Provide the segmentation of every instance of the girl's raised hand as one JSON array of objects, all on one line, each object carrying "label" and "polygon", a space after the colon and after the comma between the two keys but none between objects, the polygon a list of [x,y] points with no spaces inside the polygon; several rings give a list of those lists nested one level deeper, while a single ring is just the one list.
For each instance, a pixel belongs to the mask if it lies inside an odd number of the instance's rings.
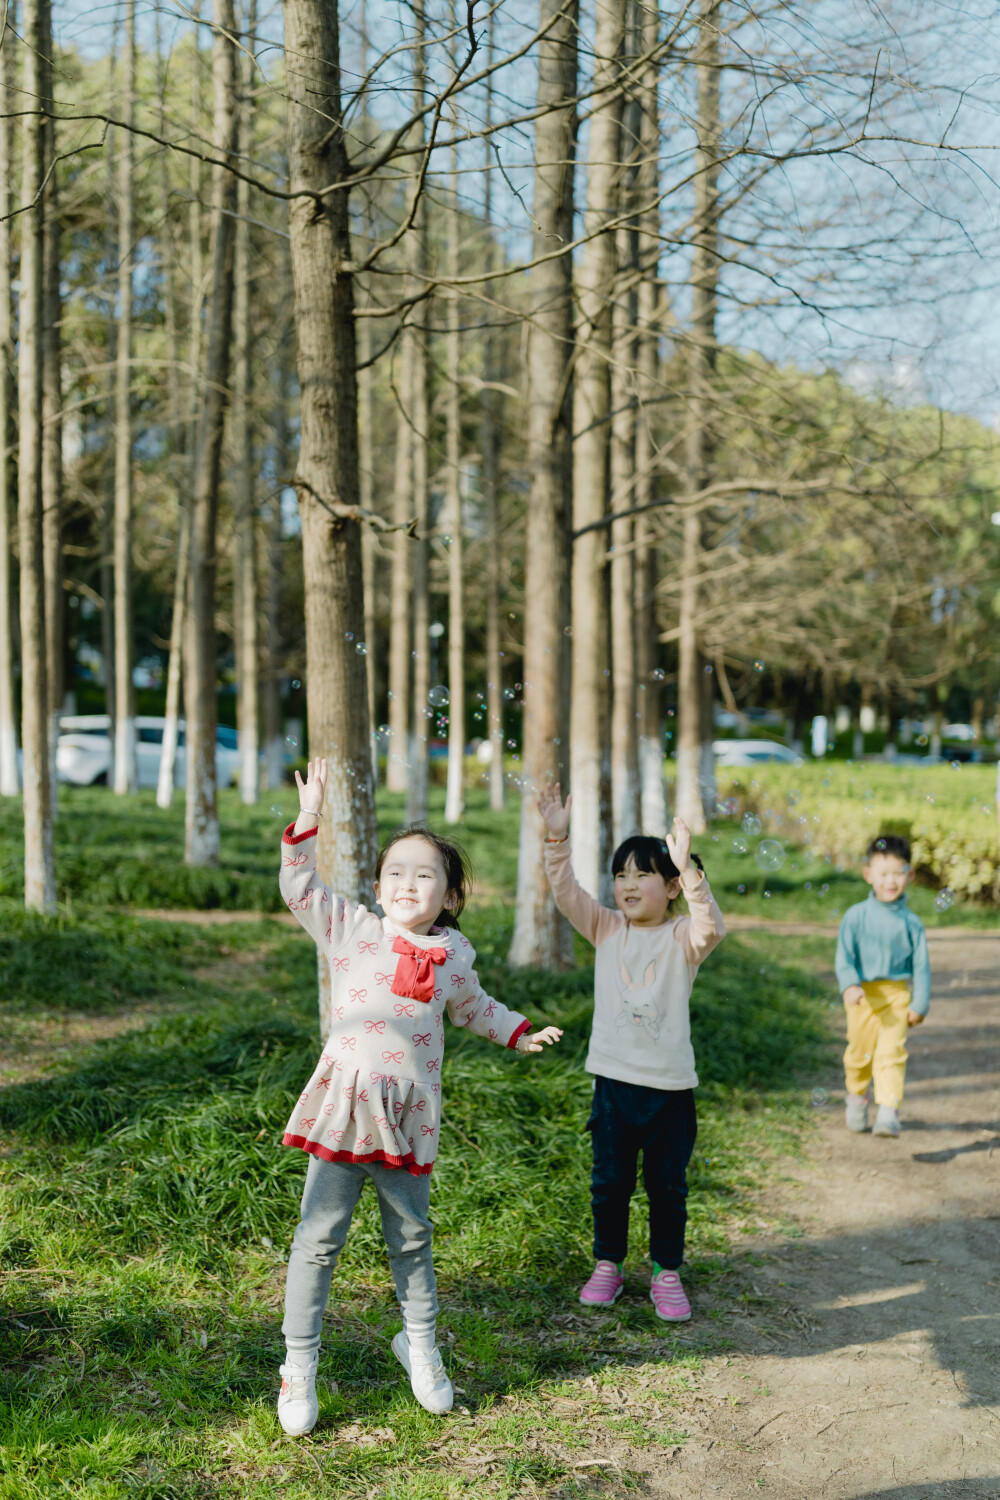
[{"label": "girl's raised hand", "polygon": [[686,871],[690,865],[691,830],[682,819],[674,817],[671,831],[667,833],[666,842],[668,851],[675,866],[679,873]]},{"label": "girl's raised hand", "polygon": [[538,799],[538,808],[550,836],[554,839],[562,839],[566,837],[570,821],[572,796],[568,795],[564,804],[561,799],[559,783],[547,783],[541,790]]},{"label": "girl's raised hand", "polygon": [[295,779],[298,790],[300,809],[308,813],[320,814],[324,805],[328,774],[327,760],[323,758],[308,761],[306,781],[302,781],[299,771],[295,770]]},{"label": "girl's raised hand", "polygon": [[554,1026],[548,1026],[537,1032],[523,1034],[518,1040],[515,1050],[521,1053],[536,1053],[543,1051],[543,1045],[551,1045],[561,1039],[564,1031]]}]

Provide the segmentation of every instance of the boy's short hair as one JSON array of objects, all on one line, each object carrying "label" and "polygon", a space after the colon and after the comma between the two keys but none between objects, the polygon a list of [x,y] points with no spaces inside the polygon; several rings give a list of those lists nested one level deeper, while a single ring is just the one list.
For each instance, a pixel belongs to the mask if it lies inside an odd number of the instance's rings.
[{"label": "boy's short hair", "polygon": [[882,854],[897,857],[909,866],[911,862],[911,846],[909,841],[904,835],[890,834],[881,834],[869,842],[865,854],[865,862],[868,863],[875,855]]},{"label": "boy's short hair", "polygon": [[[670,854],[665,840],[651,836],[633,835],[622,842],[615,851],[612,860],[612,875],[617,876],[625,867],[630,857],[634,858],[636,868],[641,874],[658,873],[668,882],[678,877],[679,873]],[[691,860],[702,872],[704,868],[699,856],[692,851]]]}]

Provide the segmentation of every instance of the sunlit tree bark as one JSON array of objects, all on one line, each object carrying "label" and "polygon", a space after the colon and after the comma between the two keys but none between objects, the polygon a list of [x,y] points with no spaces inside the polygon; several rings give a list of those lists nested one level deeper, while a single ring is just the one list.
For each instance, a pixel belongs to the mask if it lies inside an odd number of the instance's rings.
[{"label": "sunlit tree bark", "polygon": [[117,201],[119,254],[115,394],[115,489],[114,522],[116,719],[115,723],[113,786],[117,795],[133,793],[137,788],[136,731],[135,721],[132,536],[133,530],[132,336],[133,304],[133,257],[135,229],[134,138],[136,59],[134,0],[126,0],[121,109],[126,128],[120,131],[117,146]]},{"label": "sunlit tree bark", "polygon": [[7,35],[0,49],[0,796],[17,796],[21,787],[17,764],[17,735],[14,696],[14,663],[11,541],[16,502],[16,473],[14,463],[16,398],[12,292],[12,241],[10,213],[12,207],[15,172],[15,144],[13,110],[15,75],[13,39],[17,31],[16,5],[12,2],[7,14]]},{"label": "sunlit tree bark", "polygon": [[[42,439],[44,275],[44,126],[40,111],[24,115],[21,234],[18,371],[18,428],[19,432],[18,519],[20,557],[20,594],[25,902],[27,909],[53,911],[56,903],[49,762],[42,496]],[[41,102],[46,96],[44,65],[48,27],[44,9],[49,0],[25,0],[23,8],[24,58],[22,87],[28,100]]]},{"label": "sunlit tree bark", "polygon": [[[446,489],[449,603],[448,648],[448,750],[445,822],[460,822],[464,808],[465,698],[465,659],[464,546],[461,483],[460,301],[454,285],[459,273],[459,252],[461,228],[458,205],[458,146],[451,149],[451,203],[448,218],[447,245],[447,274],[452,285],[446,304],[448,322],[446,338],[447,392],[446,417]],[[457,132],[457,116],[452,123]],[[455,24],[454,5],[451,24]]]},{"label": "sunlit tree bark", "polygon": [[[572,265],[568,255],[543,260],[533,273],[529,289],[531,318],[527,357],[527,413],[529,494],[525,554],[524,702],[519,852],[515,922],[509,962],[517,966],[554,967],[572,955],[567,928],[556,910],[543,866],[543,825],[536,806],[537,788],[550,777],[566,786],[568,762],[568,647],[569,537],[572,502],[572,412],[571,359],[573,328]],[[570,243],[573,231],[573,170],[576,134],[577,52],[577,8],[574,0],[540,0],[539,26],[547,28],[539,48],[533,215],[535,255],[545,255],[554,245]]]}]

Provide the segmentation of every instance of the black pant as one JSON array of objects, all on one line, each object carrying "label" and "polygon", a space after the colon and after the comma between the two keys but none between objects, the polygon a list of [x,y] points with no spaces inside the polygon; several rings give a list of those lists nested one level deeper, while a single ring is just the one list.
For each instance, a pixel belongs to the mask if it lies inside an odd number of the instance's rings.
[{"label": "black pant", "polygon": [[643,1182],[649,1199],[650,1257],[662,1268],[676,1270],[683,1260],[687,1192],[686,1169],[696,1142],[697,1124],[693,1090],[665,1091],[597,1076],[588,1130],[592,1132],[593,1151],[592,1196],[595,1258],[621,1263],[626,1258],[630,1200],[636,1185],[638,1153],[643,1151]]}]

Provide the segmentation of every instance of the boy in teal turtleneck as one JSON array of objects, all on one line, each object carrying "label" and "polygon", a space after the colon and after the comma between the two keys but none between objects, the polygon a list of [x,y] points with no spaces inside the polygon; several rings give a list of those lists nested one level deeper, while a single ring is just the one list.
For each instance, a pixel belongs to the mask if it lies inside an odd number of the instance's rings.
[{"label": "boy in teal turtleneck", "polygon": [[867,1129],[869,1083],[873,1080],[877,1111],[873,1135],[893,1137],[900,1135],[899,1108],[903,1096],[908,1028],[921,1023],[929,1011],[930,971],[925,930],[919,918],[908,907],[904,890],[912,878],[910,843],[903,836],[885,835],[870,842],[862,874],[872,888],[868,899],[847,909],[840,925],[835,967],[847,1012],[848,1045],[844,1057],[846,1084],[846,1125],[856,1133]]}]

